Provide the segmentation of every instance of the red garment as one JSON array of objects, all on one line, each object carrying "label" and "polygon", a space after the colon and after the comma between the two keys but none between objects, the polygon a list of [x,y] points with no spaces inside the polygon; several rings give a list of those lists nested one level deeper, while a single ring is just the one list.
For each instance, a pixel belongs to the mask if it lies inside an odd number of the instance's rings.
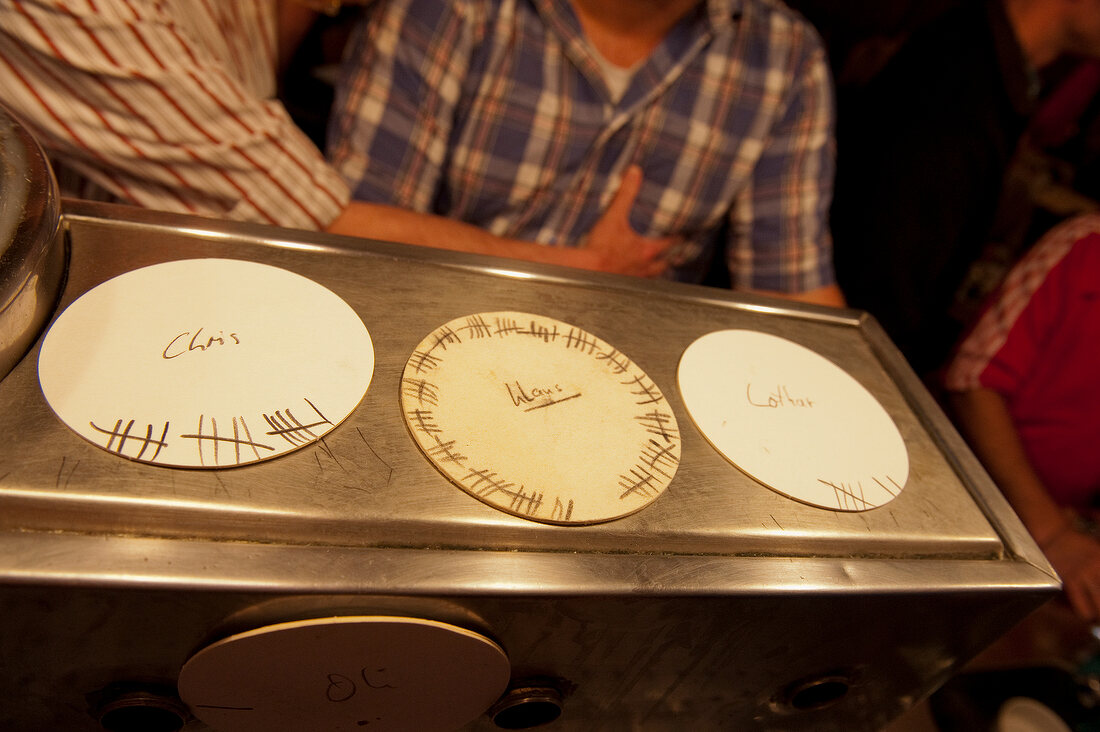
[{"label": "red garment", "polygon": [[1100,89],[1100,59],[1086,59],[1079,62],[1077,66],[1040,105],[1031,122],[1031,137],[1040,148],[1054,147],[1065,144],[1079,129],[1082,115]]},{"label": "red garment", "polygon": [[946,387],[957,392],[985,386],[1004,395],[1028,456],[1052,497],[1063,505],[1085,506],[1100,489],[1100,215],[1092,214],[1071,219],[1052,230],[1015,266],[992,303],[963,342],[946,375]]}]

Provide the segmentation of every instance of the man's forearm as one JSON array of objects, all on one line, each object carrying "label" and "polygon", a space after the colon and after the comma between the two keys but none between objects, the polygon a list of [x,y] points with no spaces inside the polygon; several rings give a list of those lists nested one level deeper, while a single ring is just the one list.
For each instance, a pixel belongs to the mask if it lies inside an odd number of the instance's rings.
[{"label": "man's forearm", "polygon": [[341,215],[327,227],[328,232],[445,249],[517,259],[531,262],[560,265],[589,270],[651,276],[660,272],[665,267],[657,258],[662,249],[651,246],[625,246],[615,249],[589,246],[581,247],[546,246],[498,236],[473,225],[433,214],[417,212],[394,206],[353,200]]},{"label": "man's forearm", "polygon": [[[654,277],[666,267],[660,255],[673,241],[672,237],[653,239],[640,236],[629,229],[626,216],[634,191],[628,190],[619,207],[612,205],[592,233],[585,247],[546,246],[498,236],[465,222],[385,204],[352,201],[341,215],[327,227],[327,232],[522,260],[592,270]],[[831,285],[800,293],[757,291],[762,294],[816,304],[843,307],[845,302],[839,287]]]},{"label": "man's forearm", "polygon": [[838,307],[845,307],[846,303],[843,293],[837,284],[796,293],[791,293],[766,290],[752,290],[757,293],[805,303]]},{"label": "man's forearm", "polygon": [[570,259],[569,254],[577,250],[554,248],[499,237],[470,224],[436,215],[417,212],[389,205],[352,201],[344,213],[327,227],[328,232],[487,255],[516,258],[535,262],[567,264]]},{"label": "man's forearm", "polygon": [[950,397],[959,425],[975,453],[1037,542],[1042,546],[1070,526],[1064,511],[1051,497],[1027,456],[1004,398],[998,393],[989,389],[980,388],[964,392],[953,392]]}]

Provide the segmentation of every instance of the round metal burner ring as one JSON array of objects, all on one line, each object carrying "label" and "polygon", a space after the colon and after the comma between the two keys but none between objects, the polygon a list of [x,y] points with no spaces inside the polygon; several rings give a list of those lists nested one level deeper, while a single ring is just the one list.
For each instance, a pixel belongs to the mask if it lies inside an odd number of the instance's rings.
[{"label": "round metal burner ring", "polygon": [[63,238],[60,232],[60,205],[57,184],[42,148],[12,113],[0,105],[0,379],[6,376],[22,358],[41,333],[52,313],[60,290],[66,263]]}]

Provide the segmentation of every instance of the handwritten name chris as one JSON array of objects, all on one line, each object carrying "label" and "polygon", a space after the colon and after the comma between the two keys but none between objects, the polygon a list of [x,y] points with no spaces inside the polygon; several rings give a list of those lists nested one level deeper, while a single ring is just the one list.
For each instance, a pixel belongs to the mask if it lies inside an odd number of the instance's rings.
[{"label": "handwritten name chris", "polygon": [[241,342],[238,334],[232,332],[227,334],[220,330],[214,335],[208,335],[201,326],[200,328],[194,332],[186,331],[175,336],[168,344],[162,352],[162,359],[172,359],[193,352],[203,352],[209,349],[229,345],[237,345]]},{"label": "handwritten name chris", "polygon": [[755,407],[772,408],[790,407],[805,408],[811,408],[815,406],[815,402],[810,398],[793,396],[786,385],[778,385],[765,397],[761,395],[759,390],[754,398],[751,382],[746,387],[746,397],[749,403]]}]

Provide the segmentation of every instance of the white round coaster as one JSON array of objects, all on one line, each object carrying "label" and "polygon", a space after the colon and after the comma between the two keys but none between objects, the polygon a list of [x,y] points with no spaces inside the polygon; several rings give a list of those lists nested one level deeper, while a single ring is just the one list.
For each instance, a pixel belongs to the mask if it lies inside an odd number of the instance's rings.
[{"label": "white round coaster", "polygon": [[480,500],[514,515],[554,524],[586,524],[618,518],[647,506],[666,489],[680,462],[680,441],[676,419],[660,390],[637,365],[612,346],[574,326],[542,316],[516,312],[492,312],[453,320],[424,338],[407,362],[402,378],[401,399],[407,425],[423,452],[452,481]]},{"label": "white round coaster", "polygon": [[1052,709],[1036,699],[1022,696],[1010,698],[1003,703],[998,712],[994,732],[1071,732],[1070,726]]},{"label": "white round coaster", "polygon": [[341,616],[266,626],[226,638],[200,650],[185,663],[178,677],[178,693],[197,718],[219,732],[230,732],[394,730],[425,731],[458,729],[484,712],[506,690],[511,668],[505,652],[493,641],[478,633],[445,623],[406,617],[370,616]]},{"label": "white round coaster", "polygon": [[364,396],[374,371],[374,352],[370,336],[357,314],[336,294],[305,277],[268,265],[232,259],[190,259],[154,265],[122,274],[84,293],[57,318],[46,334],[39,357],[39,380],[47,402],[66,426],[109,452],[143,462],[180,467],[226,468],[275,457],[318,440],[348,416]]},{"label": "white round coaster", "polygon": [[849,374],[819,354],[783,338],[748,330],[730,330],[708,333],[691,344],[682,355],[678,372],[679,387],[689,414],[712,445],[729,460],[758,481],[784,495],[815,506],[844,511],[862,511],[879,507],[899,495],[907,480],[909,469],[908,450],[894,422],[876,399]]}]

